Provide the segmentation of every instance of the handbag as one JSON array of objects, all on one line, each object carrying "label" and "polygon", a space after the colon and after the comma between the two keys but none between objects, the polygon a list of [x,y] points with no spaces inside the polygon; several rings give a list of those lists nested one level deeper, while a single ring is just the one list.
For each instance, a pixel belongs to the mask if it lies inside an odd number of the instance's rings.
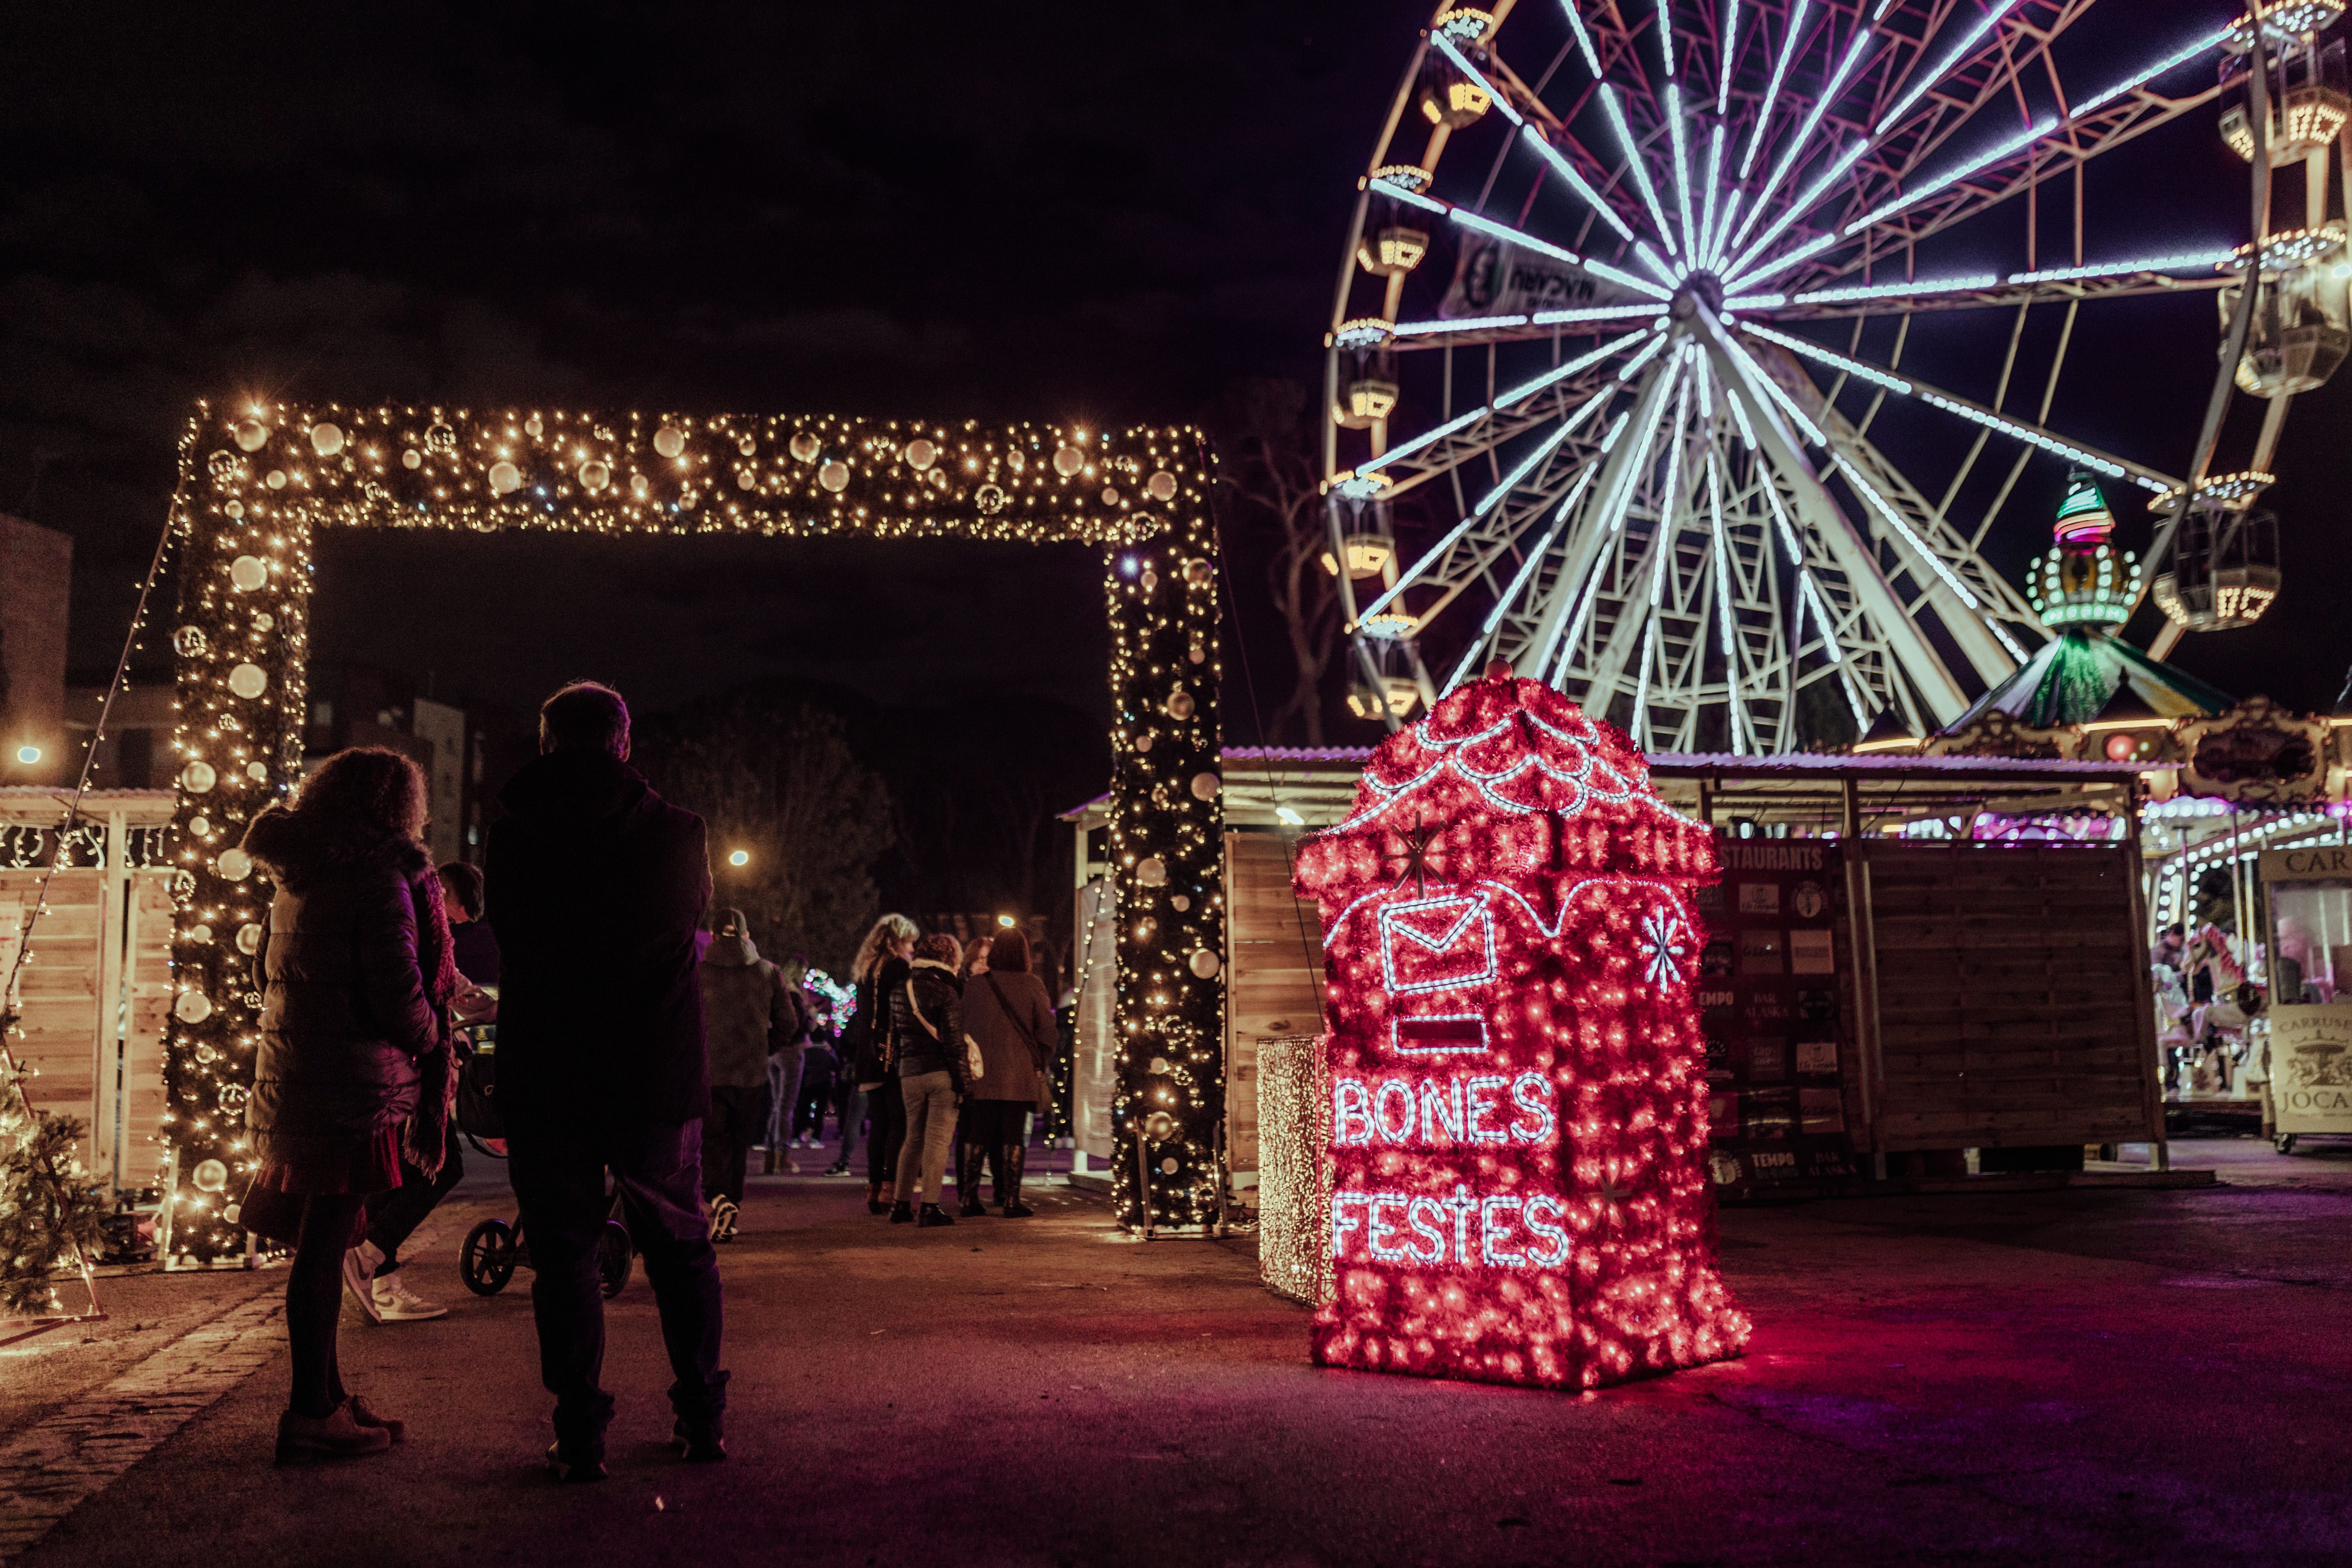
[{"label": "handbag", "polygon": [[[963,1037],[966,1054],[966,1084],[976,1082],[985,1075],[984,1058],[977,1043],[967,1032]],[[911,973],[905,984],[910,1012],[916,1020],[933,1039],[945,1043],[942,1037],[923,1014],[913,990],[913,981]]]},{"label": "handbag", "polygon": [[860,983],[860,1000],[842,1034],[841,1051],[855,1076],[853,1081],[856,1085],[878,1087],[887,1080],[890,1066],[887,1047],[887,1028],[877,1026],[883,1007],[877,988],[870,981]]},{"label": "handbag", "polygon": [[495,1140],[506,1137],[502,1115],[495,1100],[495,1057],[493,1051],[477,1046],[461,1053],[455,1110],[455,1117],[460,1131],[478,1139]]}]

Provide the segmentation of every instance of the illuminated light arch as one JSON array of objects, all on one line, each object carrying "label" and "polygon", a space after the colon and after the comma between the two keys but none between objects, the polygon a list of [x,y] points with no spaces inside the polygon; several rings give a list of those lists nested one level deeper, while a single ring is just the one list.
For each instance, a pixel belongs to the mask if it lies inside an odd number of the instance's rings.
[{"label": "illuminated light arch", "polygon": [[172,525],[182,584],[176,631],[174,1004],[167,1032],[165,1140],[174,1157],[173,1254],[202,1259],[239,1249],[243,1234],[226,1218],[255,1163],[241,1140],[259,1018],[248,970],[268,889],[237,846],[252,816],[286,795],[301,773],[312,532],[322,526],[800,538],[826,535],[1093,543],[1104,551],[1115,706],[1110,858],[1118,921],[1115,1129],[1130,1156],[1116,1162],[1116,1208],[1125,1225],[1202,1225],[1219,1212],[1218,1130],[1223,1115],[1223,981],[1191,960],[1223,951],[1217,557],[1204,439],[1186,426],[1096,431],[1039,424],[995,426],[822,416],[697,415],[200,402],[184,429]]}]

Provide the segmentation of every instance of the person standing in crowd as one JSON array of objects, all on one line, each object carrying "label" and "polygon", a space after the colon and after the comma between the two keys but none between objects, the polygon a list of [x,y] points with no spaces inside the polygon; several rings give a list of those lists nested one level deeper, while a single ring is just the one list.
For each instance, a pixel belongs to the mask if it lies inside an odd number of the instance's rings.
[{"label": "person standing in crowd", "polygon": [[[953,1224],[940,1204],[955,1126],[956,1110],[966,1088],[967,1074],[961,1010],[961,946],[952,935],[936,932],[917,942],[908,977],[889,992],[891,1052],[906,1112],[906,1131],[898,1157],[892,1224],[915,1222],[928,1228]],[[919,1186],[922,1196],[919,1217],[913,1207]]]},{"label": "person standing in crowd", "polygon": [[787,1039],[772,1043],[767,1081],[769,1091],[767,1118],[760,1132],[763,1174],[773,1174],[780,1169],[795,1174],[800,1167],[789,1155],[791,1128],[800,1094],[809,1034],[810,1009],[801,984],[806,971],[805,957],[795,953],[788,963],[777,966],[794,1006],[794,1019]]},{"label": "person standing in crowd", "polygon": [[607,1171],[653,1289],[672,1373],[673,1444],[689,1462],[723,1459],[722,1289],[700,1191],[701,1138],[709,1099],[696,940],[712,891],[703,820],[665,801],[630,767],[629,712],[618,692],[589,681],[560,689],[541,708],[541,753],[500,791],[505,815],[488,829],[488,911],[503,963],[499,1090],[509,1135],[511,1178],[536,1271],[532,1295],[543,1382],[556,1400],[549,1467],[562,1481],[600,1481],[614,1400],[600,1386],[605,1330],[596,1247],[608,1215]]},{"label": "person standing in crowd", "polygon": [[426,783],[412,761],[390,750],[360,748],[334,754],[304,782],[291,806],[269,805],[249,826],[242,846],[276,885],[252,968],[264,1005],[247,1127],[259,1165],[240,1215],[249,1229],[295,1243],[285,1306],[293,1383],[275,1443],[278,1463],[381,1452],[404,1435],[404,1423],[380,1415],[341,1381],[337,1341],[343,1263],[372,1196],[398,1189],[407,1164],[428,1184],[438,1173],[455,1076],[446,1009],[458,986],[438,884],[418,837],[425,819]]},{"label": "person standing in crowd", "polygon": [[760,957],[741,910],[727,909],[701,957],[698,971],[708,1048],[711,1109],[703,1129],[703,1190],[708,1207],[710,1239],[722,1243],[733,1239],[744,1194],[750,1148],[770,1125],[771,1062],[802,1029],[800,1002],[775,963]]},{"label": "person standing in crowd", "polygon": [[846,1171],[855,1133],[868,1120],[869,1214],[887,1215],[891,1205],[885,1194],[895,1184],[896,1160],[904,1128],[904,1106],[890,1066],[890,994],[905,982],[919,930],[903,915],[886,914],[877,921],[862,942],[851,972],[856,995],[852,1017],[842,1037],[842,1052],[851,1064],[848,1071],[854,1092],[845,1114],[843,1153],[833,1173]]},{"label": "person standing in crowd", "polygon": [[[346,1289],[364,1319],[373,1323],[431,1320],[447,1316],[447,1308],[417,1297],[404,1281],[399,1249],[461,1180],[465,1170],[462,1136],[453,1117],[446,1119],[444,1148],[437,1174],[429,1175],[412,1163],[404,1161],[400,1186],[368,1202],[362,1241],[344,1255],[343,1278]],[[480,868],[455,860],[438,868],[437,885],[450,934],[452,955],[461,984],[451,1008],[460,1026],[495,1022],[496,997],[483,987],[496,985],[499,974],[496,942],[481,920],[484,881]]]},{"label": "person standing in crowd", "polygon": [[983,1072],[971,1086],[963,1111],[964,1148],[959,1179],[961,1214],[970,1218],[987,1214],[979,1194],[982,1161],[993,1166],[995,1195],[1005,1218],[1030,1217],[1034,1212],[1021,1200],[1029,1112],[1049,1109],[1050,1068],[1056,1042],[1055,1010],[1044,984],[1031,971],[1028,939],[1018,930],[1004,930],[992,938],[984,972],[967,981],[962,993],[962,1025],[982,1055]]},{"label": "person standing in crowd", "polygon": [[961,973],[967,979],[985,972],[988,964],[992,938],[986,935],[972,938],[963,951]]},{"label": "person standing in crowd", "polygon": [[834,1085],[838,1068],[836,1054],[824,1036],[814,1033],[803,1048],[799,1102],[791,1112],[789,1145],[814,1149],[822,1146],[825,1114],[834,1099]]}]

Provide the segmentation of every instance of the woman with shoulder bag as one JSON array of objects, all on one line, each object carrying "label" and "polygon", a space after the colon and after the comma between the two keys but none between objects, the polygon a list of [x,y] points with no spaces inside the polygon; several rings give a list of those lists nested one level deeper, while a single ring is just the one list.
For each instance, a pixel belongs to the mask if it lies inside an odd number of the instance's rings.
[{"label": "woman with shoulder bag", "polygon": [[[961,1018],[961,950],[954,936],[937,932],[918,942],[908,977],[890,993],[892,1056],[905,1106],[906,1131],[898,1159],[892,1224],[916,1222],[928,1228],[953,1224],[940,1204],[956,1121],[956,1110],[971,1078]],[[919,1185],[922,1193],[919,1217],[913,1208]]]},{"label": "woman with shoulder bag", "polygon": [[890,1206],[884,1194],[895,1182],[895,1161],[903,1131],[904,1111],[889,1058],[890,994],[906,978],[919,929],[903,915],[887,914],[875,922],[861,945],[851,972],[856,998],[852,1017],[843,1030],[841,1049],[852,1086],[841,1121],[843,1142],[841,1157],[827,1173],[845,1173],[859,1127],[871,1116],[867,1153],[870,1215],[888,1214]]},{"label": "woman with shoulder bag", "polygon": [[959,1184],[965,1217],[987,1213],[978,1195],[982,1161],[992,1165],[995,1194],[1005,1218],[1030,1217],[1034,1212],[1021,1201],[1028,1114],[1050,1104],[1050,1068],[1056,1042],[1055,1013],[1045,985],[1031,970],[1028,941],[1017,929],[994,935],[983,971],[965,983],[962,1025],[981,1054],[983,1070],[972,1085],[964,1115],[966,1144]]},{"label": "woman with shoulder bag", "polygon": [[418,837],[425,819],[426,784],[415,763],[388,749],[351,749],[328,759],[301,786],[291,805],[266,807],[247,828],[242,846],[276,883],[253,973],[265,999],[247,1125],[259,1165],[239,1218],[255,1232],[296,1242],[287,1280],[286,1318],[293,1387],[276,1437],[278,1462],[380,1452],[404,1435],[402,1423],[381,1416],[342,1385],[336,1346],[345,1251],[354,1246],[369,1197],[401,1186],[404,1163],[428,1184],[440,1173],[455,1074],[446,1011],[459,986],[439,880]]}]

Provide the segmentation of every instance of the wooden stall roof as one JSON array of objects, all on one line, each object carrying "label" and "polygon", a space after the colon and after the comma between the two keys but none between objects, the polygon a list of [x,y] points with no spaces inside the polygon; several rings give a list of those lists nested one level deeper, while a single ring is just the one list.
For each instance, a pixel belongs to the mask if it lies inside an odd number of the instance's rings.
[{"label": "wooden stall roof", "polygon": [[[1964,805],[2018,814],[2086,810],[2110,816],[2129,809],[2133,782],[2176,772],[2178,764],[1997,757],[1812,753],[1756,754],[1656,752],[1648,756],[1653,780],[1670,805],[1696,816],[1705,791],[1713,818],[1747,816],[1761,822],[1834,825],[1835,805],[1853,784],[1874,826],[1886,826]],[[1227,746],[1222,755],[1225,816],[1228,826],[1320,827],[1340,821],[1351,805],[1359,774],[1372,748],[1365,746],[1286,747]],[[1107,795],[1064,812],[1061,819],[1092,828],[1104,822]]]},{"label": "wooden stall roof", "polygon": [[[145,826],[169,823],[173,814],[176,793],[168,789],[91,789],[83,795],[80,810],[84,818],[103,818],[121,809],[133,825]],[[53,826],[72,799],[71,787],[45,785],[0,785],[0,822],[28,826]]]}]

